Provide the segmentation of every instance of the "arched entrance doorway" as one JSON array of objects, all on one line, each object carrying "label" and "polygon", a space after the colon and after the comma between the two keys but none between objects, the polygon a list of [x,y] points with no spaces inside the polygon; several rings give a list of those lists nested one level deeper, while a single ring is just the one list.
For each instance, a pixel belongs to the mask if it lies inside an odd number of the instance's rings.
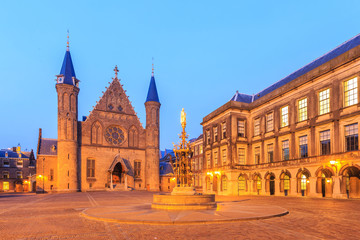
[{"label": "arched entrance doorway", "polygon": [[256,191],[258,195],[259,195],[262,188],[262,180],[260,174],[254,174],[253,177],[253,190],[255,193]]},{"label": "arched entrance doorway", "polygon": [[275,175],[272,173],[268,173],[265,178],[266,178],[266,192],[269,192],[271,196],[275,194]]},{"label": "arched entrance doorway", "polygon": [[289,193],[290,189],[290,180],[291,176],[290,172],[286,170],[287,171],[282,171],[282,173],[280,175],[280,192],[283,192],[286,197]]},{"label": "arched entrance doorway", "polygon": [[243,174],[241,174],[240,176],[239,174],[238,181],[238,194],[239,196],[242,192],[243,193],[247,192],[247,175]]},{"label": "arched entrance doorway", "polygon": [[306,169],[302,170],[299,170],[298,174],[297,175],[298,188],[298,193],[301,193],[302,196],[307,196],[309,192],[310,188],[309,189],[310,184],[309,177],[311,176],[309,171]]},{"label": "arched entrance doorway", "polygon": [[112,172],[112,183],[114,184],[118,184],[123,183],[123,168],[120,162],[118,162],[115,166],[113,171]]},{"label": "arched entrance doorway", "polygon": [[317,193],[321,193],[321,196],[324,197],[332,197],[333,190],[332,177],[334,175],[332,171],[333,170],[331,170],[327,168],[321,168],[316,171],[317,178]]},{"label": "arched entrance doorway", "polygon": [[342,172],[342,185],[341,183],[342,192],[346,193],[348,198],[360,198],[360,169],[354,166],[350,166],[345,168]]}]

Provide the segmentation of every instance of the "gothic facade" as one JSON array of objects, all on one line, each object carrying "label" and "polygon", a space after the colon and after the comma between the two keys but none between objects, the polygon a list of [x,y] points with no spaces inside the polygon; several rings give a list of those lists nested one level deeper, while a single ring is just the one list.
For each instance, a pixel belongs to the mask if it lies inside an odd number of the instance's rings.
[{"label": "gothic facade", "polygon": [[115,67],[115,76],[94,108],[87,117],[83,117],[82,121],[78,121],[78,97],[80,90],[79,81],[76,77],[69,49],[67,49],[61,70],[56,80],[56,88],[58,99],[58,135],[57,139],[44,139],[40,128],[37,153],[37,175],[43,175],[37,179],[37,191],[55,192],[100,190],[109,189],[136,189],[159,190],[159,129],[160,105],[153,72],[150,82],[149,90],[145,104],[146,112],[146,128],[143,127],[130,102],[117,75],[117,67]]}]

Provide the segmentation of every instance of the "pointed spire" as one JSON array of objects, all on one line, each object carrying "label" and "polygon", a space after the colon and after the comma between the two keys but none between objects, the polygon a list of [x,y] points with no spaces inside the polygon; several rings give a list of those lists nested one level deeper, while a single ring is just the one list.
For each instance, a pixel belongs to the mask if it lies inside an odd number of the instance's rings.
[{"label": "pointed spire", "polygon": [[61,83],[72,85],[76,85],[76,81],[77,80],[73,80],[74,77],[76,79],[76,77],[72,61],[69,49],[69,33],[68,31],[67,40],[67,49],[64,58],[62,66],[60,73],[60,75],[63,75],[63,80]]},{"label": "pointed spire", "polygon": [[154,63],[152,63],[152,73],[149,87],[148,92],[147,99],[146,97],[146,102],[152,101],[157,102],[159,102],[159,99],[156,86],[154,75]]}]

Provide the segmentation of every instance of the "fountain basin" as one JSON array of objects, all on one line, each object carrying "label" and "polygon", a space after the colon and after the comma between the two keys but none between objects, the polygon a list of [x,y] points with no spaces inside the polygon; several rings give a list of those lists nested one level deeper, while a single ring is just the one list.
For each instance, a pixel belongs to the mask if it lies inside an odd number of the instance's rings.
[{"label": "fountain basin", "polygon": [[217,207],[215,200],[215,194],[197,195],[178,195],[158,194],[153,194],[153,202],[151,207],[154,209],[173,210],[202,210],[213,209]]}]

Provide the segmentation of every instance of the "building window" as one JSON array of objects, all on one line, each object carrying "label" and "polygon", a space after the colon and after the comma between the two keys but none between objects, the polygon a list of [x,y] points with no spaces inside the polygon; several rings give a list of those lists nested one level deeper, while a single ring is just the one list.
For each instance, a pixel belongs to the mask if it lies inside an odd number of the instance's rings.
[{"label": "building window", "polygon": [[241,176],[239,176],[238,181],[238,189],[241,190],[246,190],[246,181],[245,177]]},{"label": "building window", "polygon": [[192,162],[191,170],[195,170],[195,157],[194,159],[193,157]]},{"label": "building window", "polygon": [[210,169],[211,167],[211,163],[210,154],[207,154],[207,168]]},{"label": "building window", "polygon": [[325,114],[330,112],[330,89],[325,89],[327,90],[320,91],[319,94],[319,113],[320,115]]},{"label": "building window", "polygon": [[217,142],[218,136],[218,129],[219,128],[215,127],[213,129],[213,134],[214,138],[213,141],[216,142]]},{"label": "building window", "polygon": [[245,148],[238,148],[238,163],[241,165],[245,165]]},{"label": "building window", "polygon": [[327,155],[331,153],[330,142],[330,130],[328,130],[320,132],[320,145],[321,155]]},{"label": "building window", "polygon": [[95,176],[95,160],[93,159],[87,159],[87,178],[94,178]]},{"label": "building window", "polygon": [[22,171],[18,171],[17,170],[16,175],[18,179],[22,179],[23,178],[22,173]]},{"label": "building window", "polygon": [[307,177],[304,175],[302,175],[301,178],[301,190],[306,190],[307,184]]},{"label": "building window", "polygon": [[217,151],[213,153],[214,163],[214,167],[217,167],[218,165],[218,152]]},{"label": "building window", "polygon": [[49,180],[52,181],[54,180],[54,169],[50,169],[50,173]]},{"label": "building window", "polygon": [[21,167],[22,169],[23,165],[23,160],[17,160],[16,164],[17,162],[17,167]]},{"label": "building window", "polygon": [[256,136],[260,135],[260,118],[258,118],[254,120],[254,136]]},{"label": "building window", "polygon": [[299,137],[299,146],[300,158],[304,158],[308,157],[308,143],[307,136],[303,136]]},{"label": "building window", "polygon": [[354,124],[353,124],[345,126],[345,135],[346,147],[346,151],[349,151],[358,150],[358,124],[356,123]]},{"label": "building window", "polygon": [[273,129],[273,112],[266,115],[266,132],[268,132],[273,131],[274,127]]},{"label": "building window", "polygon": [[222,123],[222,139],[225,139],[226,137],[226,123]]},{"label": "building window", "polygon": [[285,140],[283,141],[282,142],[282,160],[289,160],[289,140]]},{"label": "building window", "polygon": [[307,120],[307,98],[305,98],[298,101],[298,112],[299,116],[298,118],[299,122],[306,120]]},{"label": "building window", "polygon": [[9,173],[8,171],[4,171],[3,174],[3,178],[5,179],[9,179],[10,178]]},{"label": "building window", "polygon": [[255,147],[255,155],[254,156],[255,160],[255,164],[260,164],[260,147]]},{"label": "building window", "polygon": [[199,154],[202,154],[203,152],[203,145],[199,145]]},{"label": "building window", "polygon": [[226,191],[227,189],[227,180],[226,176],[222,176],[222,191]]},{"label": "building window", "polygon": [[199,160],[197,157],[195,160],[195,170],[198,170],[199,168]]},{"label": "building window", "polygon": [[289,115],[288,108],[290,107],[286,106],[282,108],[281,107],[280,113],[281,111],[281,127],[284,127],[289,125],[289,118],[288,113]]},{"label": "building window", "polygon": [[353,105],[358,103],[358,98],[357,81],[357,77],[353,78],[344,82],[344,100],[345,107]]},{"label": "building window", "polygon": [[199,169],[200,171],[203,167],[203,157],[200,157],[199,160]]},{"label": "building window", "polygon": [[287,175],[285,175],[284,178],[284,190],[290,190],[290,177]]},{"label": "building window", "polygon": [[273,157],[274,145],[272,144],[268,144],[267,147],[267,157],[268,163],[272,163],[273,161]]},{"label": "building window", "polygon": [[9,159],[3,159],[3,167],[10,167],[10,163]]},{"label": "building window", "polygon": [[134,164],[134,177],[136,178],[140,178],[141,176],[141,162],[139,161],[135,161]]},{"label": "building window", "polygon": [[228,150],[224,149],[222,151],[222,164],[224,167],[227,163],[227,151]]},{"label": "building window", "polygon": [[196,157],[199,153],[199,146],[195,146],[195,153],[194,153]]},{"label": "building window", "polygon": [[210,130],[206,130],[206,144],[209,145],[210,145]]},{"label": "building window", "polygon": [[245,137],[245,121],[243,120],[238,120],[238,137]]}]

